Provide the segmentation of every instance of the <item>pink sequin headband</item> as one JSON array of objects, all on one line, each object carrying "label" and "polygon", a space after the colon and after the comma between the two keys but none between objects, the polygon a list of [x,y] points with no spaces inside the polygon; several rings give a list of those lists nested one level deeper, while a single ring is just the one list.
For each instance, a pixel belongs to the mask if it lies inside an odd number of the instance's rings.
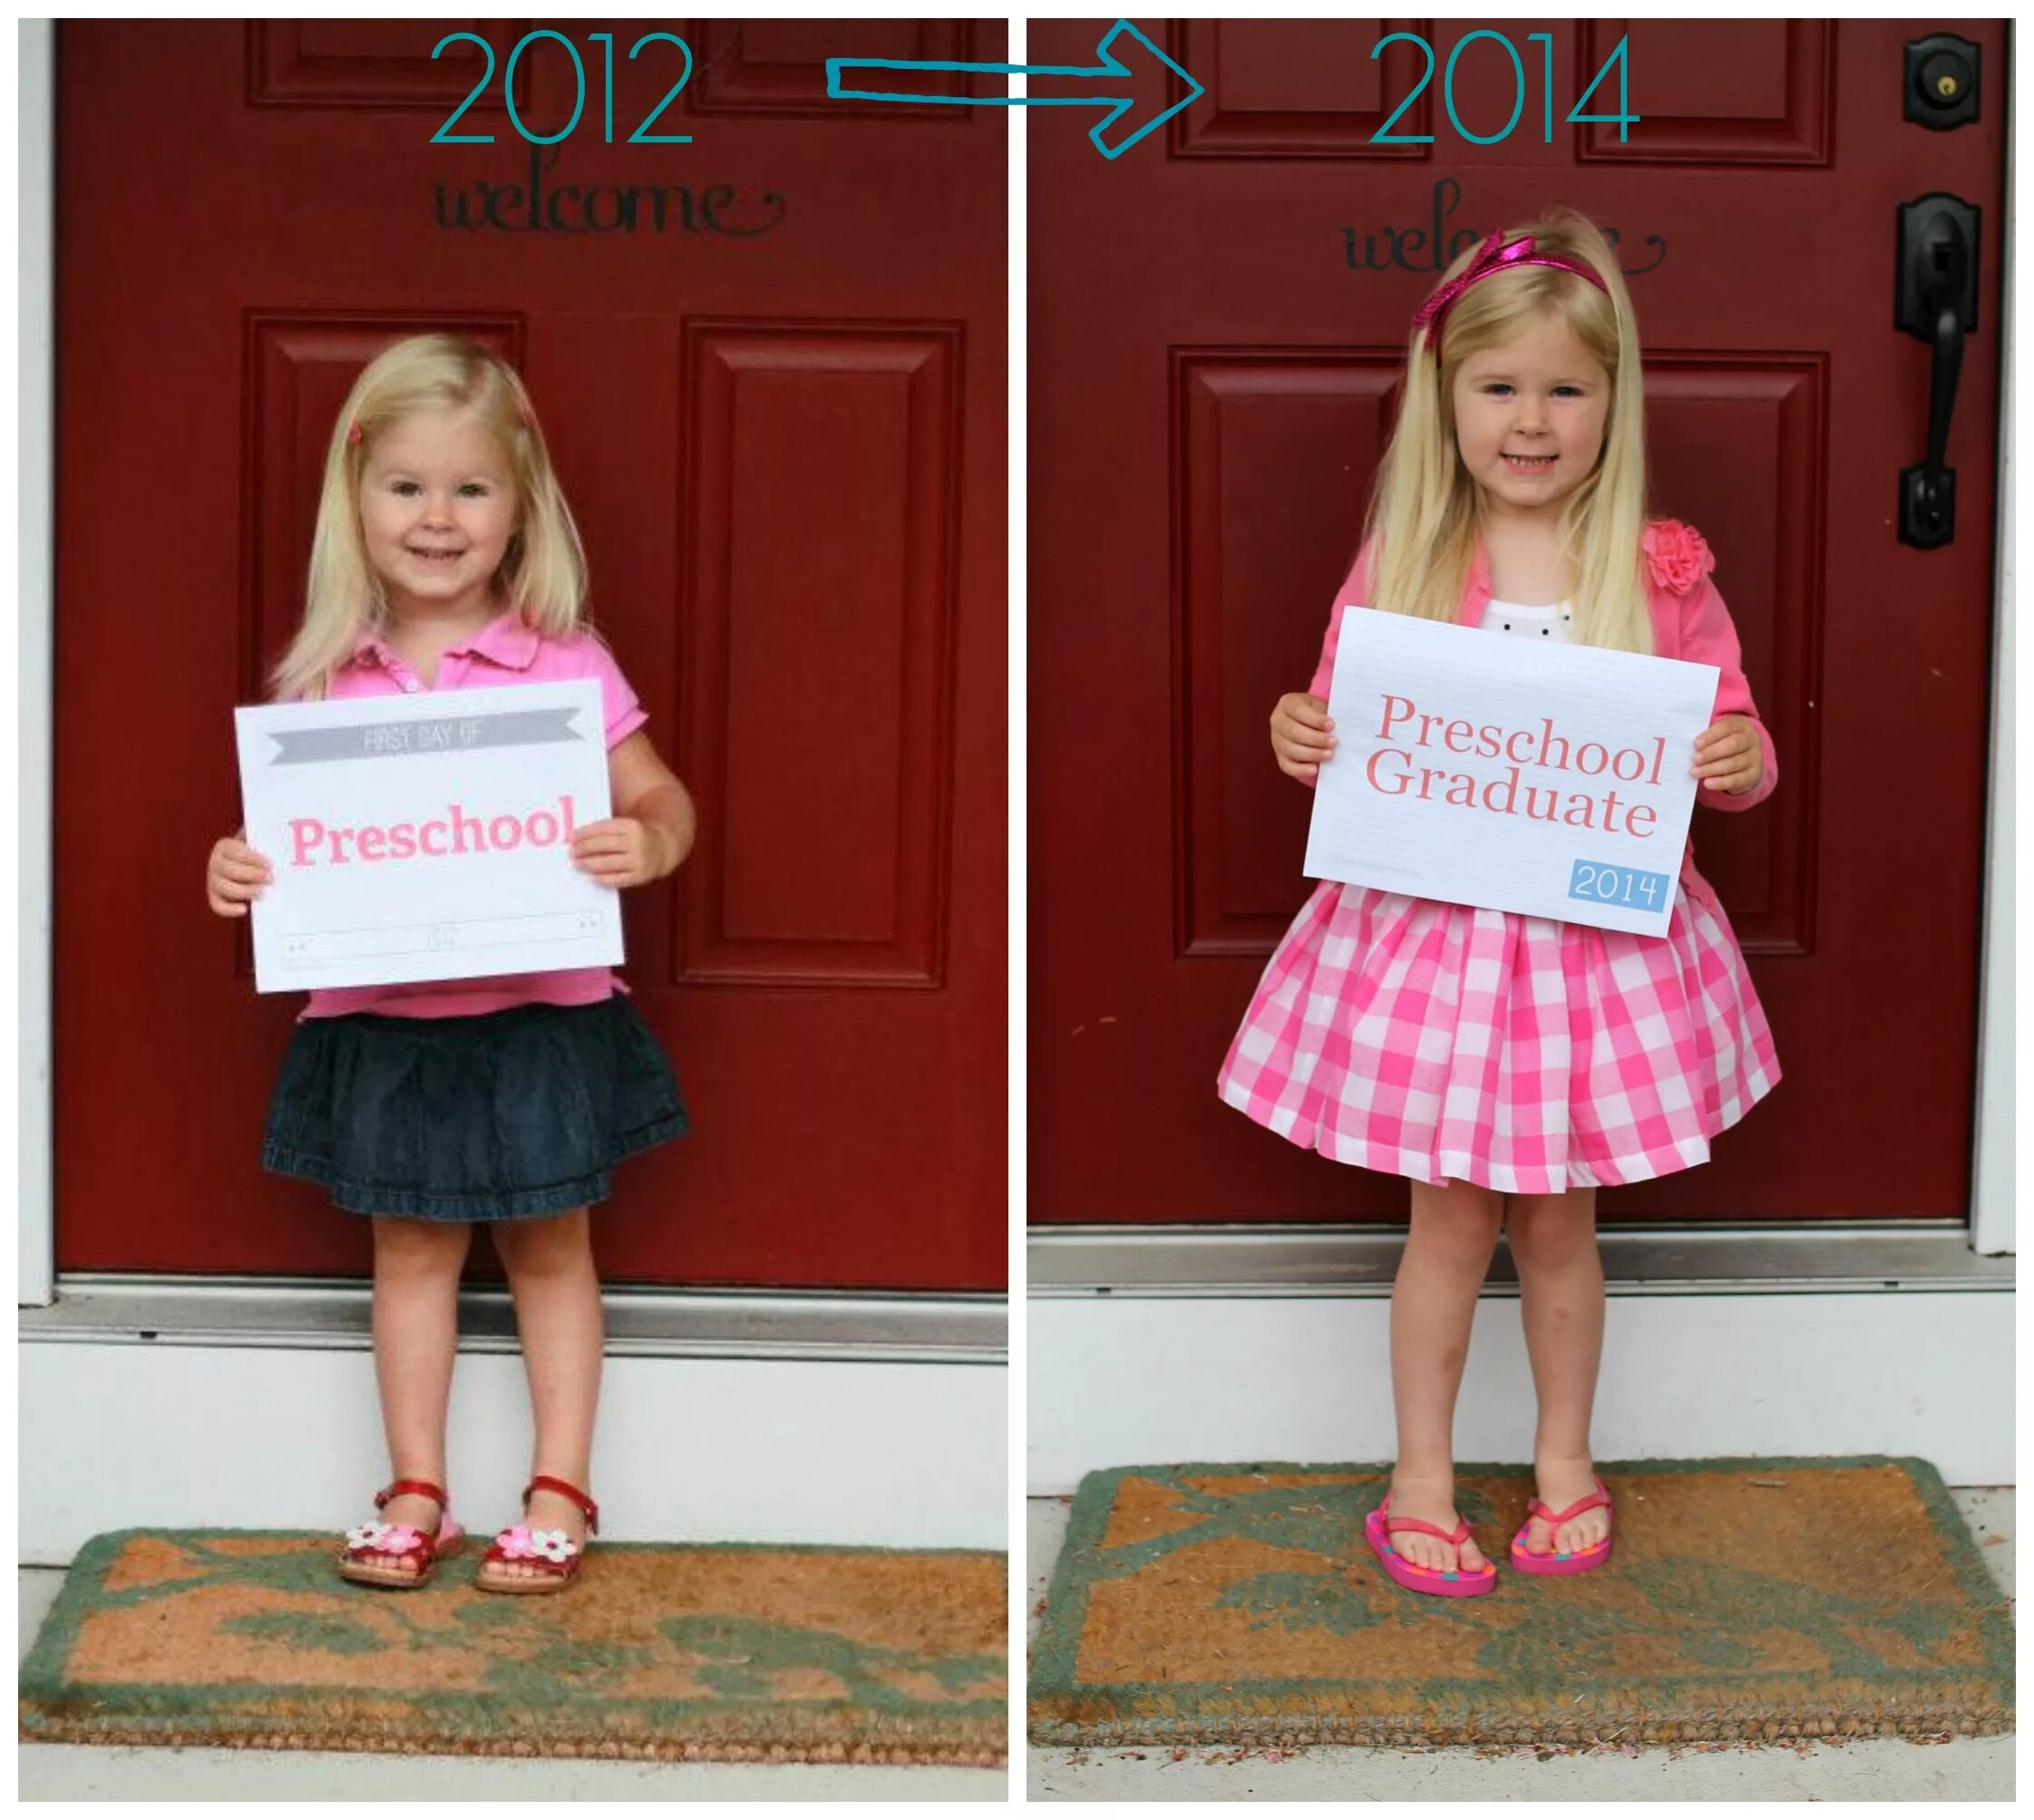
[{"label": "pink sequin headband", "polygon": [[1494,273],[1533,264],[1566,270],[1584,277],[1608,295],[1608,287],[1600,275],[1587,264],[1559,256],[1536,254],[1534,238],[1527,234],[1504,246],[1501,229],[1489,235],[1468,268],[1458,277],[1439,287],[1420,307],[1413,318],[1413,330],[1427,329],[1429,346],[1439,357],[1441,333],[1447,315],[1455,301],[1471,284]]}]

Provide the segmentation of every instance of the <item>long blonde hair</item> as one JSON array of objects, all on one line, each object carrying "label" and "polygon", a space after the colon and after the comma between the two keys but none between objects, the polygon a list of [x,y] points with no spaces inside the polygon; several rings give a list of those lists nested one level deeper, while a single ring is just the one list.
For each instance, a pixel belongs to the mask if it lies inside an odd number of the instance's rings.
[{"label": "long blonde hair", "polygon": [[320,698],[365,629],[385,628],[386,603],[366,552],[358,504],[363,472],[376,439],[414,414],[471,412],[494,440],[508,461],[515,493],[517,523],[492,583],[508,605],[543,635],[561,637],[580,628],[587,584],[586,563],[578,530],[555,475],[533,406],[514,369],[478,343],[443,334],[402,339],[380,352],[359,375],[338,414],[327,452],[310,558],[304,622],[270,677],[276,699]]},{"label": "long blonde hair", "polygon": [[[1446,314],[1438,364],[1421,330],[1410,341],[1398,414],[1365,519],[1362,542],[1371,549],[1366,603],[1386,611],[1440,620],[1455,618],[1481,530],[1477,489],[1455,450],[1452,394],[1456,373],[1470,355],[1514,337],[1543,313],[1563,321],[1611,378],[1611,396],[1597,468],[1564,500],[1557,525],[1561,553],[1575,575],[1574,627],[1579,643],[1650,654],[1654,647],[1640,555],[1647,493],[1640,353],[1633,310],[1614,257],[1596,227],[1572,209],[1558,208],[1504,233],[1505,240],[1530,232],[1537,248],[1586,263],[1602,276],[1604,291],[1572,272],[1527,265],[1480,279],[1463,291]],[[1452,262],[1440,283],[1456,277],[1476,257],[1481,243]]]}]

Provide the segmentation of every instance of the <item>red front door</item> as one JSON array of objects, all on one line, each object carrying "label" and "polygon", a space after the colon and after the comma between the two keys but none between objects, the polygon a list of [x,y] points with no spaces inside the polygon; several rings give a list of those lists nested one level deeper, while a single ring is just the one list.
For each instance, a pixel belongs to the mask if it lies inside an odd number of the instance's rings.
[{"label": "red front door", "polygon": [[[257,998],[235,931],[203,908],[203,853],[238,819],[230,708],[251,699],[298,614],[319,462],[336,404],[377,346],[425,328],[471,332],[512,357],[530,385],[590,557],[592,610],[652,715],[647,731],[700,801],[703,839],[679,877],[628,900],[626,978],[677,1067],[696,1131],[623,1167],[596,1231],[607,1276],[657,1282],[988,1289],[1002,1282],[1005,1222],[1005,123],[999,111],[829,102],[826,56],[1000,59],[1001,26],[937,22],[705,22],[679,27],[696,65],[676,102],[646,123],[685,65],[650,22],[571,21],[589,98],[570,135],[540,149],[516,135],[502,85],[521,27],[483,24],[494,79],[450,131],[495,135],[493,145],[429,143],[487,71],[471,43],[430,54],[453,24],[355,21],[66,23],[59,30],[55,1106],[60,1269],[355,1273],[367,1259],[364,1226],[257,1163],[268,1096],[300,996]],[[549,37],[515,58],[515,104],[531,132],[555,135],[573,113],[572,59]],[[605,143],[602,30],[614,34],[613,143]],[[690,144],[628,143],[639,123]]]},{"label": "red front door", "polygon": [[[1385,440],[1411,314],[1456,251],[1558,200],[1615,230],[1644,346],[1654,511],[1692,522],[1709,540],[1782,769],[1776,796],[1741,817],[1698,813],[1697,859],[1725,900],[1771,1019],[1786,1080],[1701,1169],[1615,1192],[1611,1217],[1781,1218],[1963,1214],[1971,1150],[1993,560],[2007,34],[2000,22],[1554,22],[1552,142],[1543,142],[1547,62],[1523,22],[1491,22],[1522,54],[1527,99],[1515,131],[1488,146],[1465,140],[1437,100],[1451,54],[1478,22],[1430,23],[1434,78],[1390,129],[1431,143],[1371,145],[1427,66],[1405,42],[1372,61],[1378,26],[1325,19],[1146,25],[1207,92],[1165,130],[1105,167],[1081,133],[1030,123],[1031,1215],[1041,1221],[1403,1219],[1403,1182],[1328,1166],[1217,1104],[1213,1077],[1265,959],[1299,903],[1308,793],[1274,771],[1265,725],[1277,696],[1306,685]],[[1924,553],[1896,540],[1897,476],[1926,450],[1930,352],[1892,326],[1895,205],[1942,190],[1980,210],[1980,297],[1947,453],[1960,498],[1954,544]],[[1902,122],[1903,44],[1951,30],[1980,47],[1980,120],[1951,132]],[[1482,38],[1454,62],[1456,115],[1470,132],[1498,135],[1518,92],[1503,46]],[[1562,122],[1628,30],[1632,132]],[[1031,60],[1062,64],[1091,50],[1106,22],[1032,24]],[[1615,73],[1580,112],[1615,112]]]}]

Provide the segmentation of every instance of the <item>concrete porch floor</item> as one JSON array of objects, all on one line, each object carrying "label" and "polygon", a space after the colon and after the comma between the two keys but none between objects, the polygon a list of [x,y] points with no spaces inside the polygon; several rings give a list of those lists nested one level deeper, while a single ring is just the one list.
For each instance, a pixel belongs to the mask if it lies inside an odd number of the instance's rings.
[{"label": "concrete porch floor", "polygon": [[[1027,1794],[1034,1801],[1391,1800],[1673,1801],[2010,1801],[2014,1796],[2013,1736],[1922,1746],[1884,1739],[1796,1747],[1653,1748],[1539,1758],[1528,1748],[1503,1757],[1479,1757],[1473,1749],[1384,1750],[1321,1746],[1271,1757],[1200,1747],[1176,1763],[1162,1747],[1084,1751],[1031,1747],[1027,1755]],[[2012,1596],[2015,1546],[2013,1489],[2007,1487],[1952,1491],[1996,1580]],[[1031,1499],[1027,1513],[1028,1637],[1036,1637],[1041,1608],[1066,1529],[1070,1498]]]},{"label": "concrete porch floor", "polygon": [[[1010,1783],[1005,1771],[969,1768],[723,1764],[651,1764],[532,1758],[381,1757],[363,1754],[24,1745],[18,1751],[17,1800],[531,1801],[1003,1801]],[[22,1569],[18,1575],[20,1628],[17,1660],[24,1659],[64,1577],[61,1569]]]}]

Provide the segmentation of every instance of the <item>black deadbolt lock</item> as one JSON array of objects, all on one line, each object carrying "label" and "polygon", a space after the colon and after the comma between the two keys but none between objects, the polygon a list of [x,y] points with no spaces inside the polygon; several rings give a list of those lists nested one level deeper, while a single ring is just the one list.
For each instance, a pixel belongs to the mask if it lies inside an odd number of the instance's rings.
[{"label": "black deadbolt lock", "polygon": [[1946,32],[1906,44],[1904,120],[1936,130],[1946,130],[1977,122],[1980,45]]}]

